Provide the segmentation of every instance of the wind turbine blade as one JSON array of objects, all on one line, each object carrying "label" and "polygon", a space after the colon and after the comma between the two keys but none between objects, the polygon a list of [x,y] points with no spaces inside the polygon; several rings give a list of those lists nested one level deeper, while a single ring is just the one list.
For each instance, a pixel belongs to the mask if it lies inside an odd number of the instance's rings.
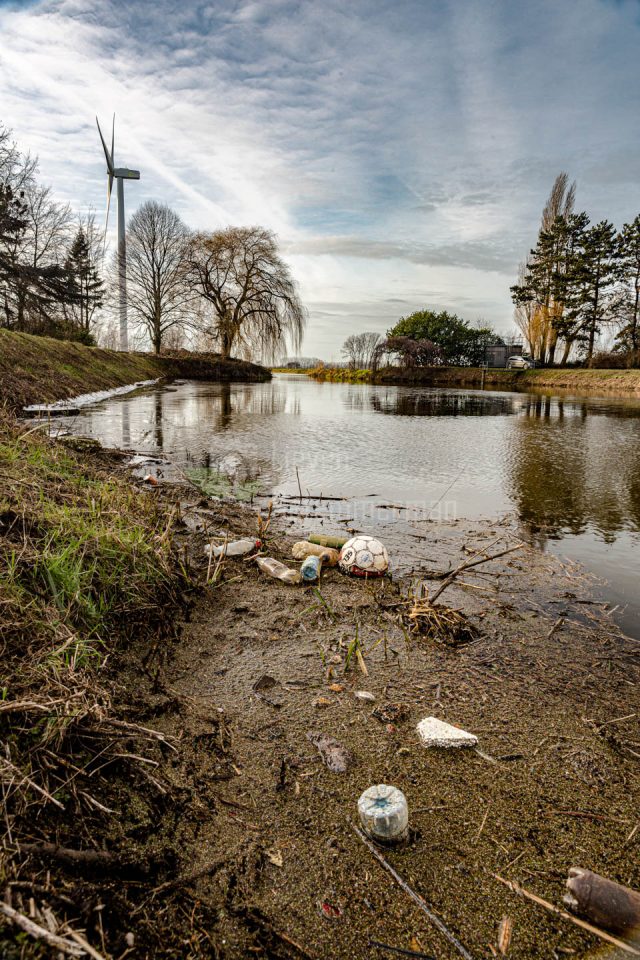
[{"label": "wind turbine blade", "polygon": [[113,169],[114,163],[114,148],[115,126],[115,112],[112,119],[112,129],[111,152],[111,163]]},{"label": "wind turbine blade", "polygon": [[113,174],[114,169],[113,158],[113,146],[112,149],[112,154],[110,155],[105,141],[99,124],[98,118],[96,116],[96,122],[102,144],[104,151],[107,163],[107,167],[110,174]]},{"label": "wind turbine blade", "polygon": [[110,206],[110,201],[112,189],[113,182],[114,178],[110,172],[108,179],[107,200],[105,223],[103,245],[103,256],[106,248],[107,233],[109,216]]}]

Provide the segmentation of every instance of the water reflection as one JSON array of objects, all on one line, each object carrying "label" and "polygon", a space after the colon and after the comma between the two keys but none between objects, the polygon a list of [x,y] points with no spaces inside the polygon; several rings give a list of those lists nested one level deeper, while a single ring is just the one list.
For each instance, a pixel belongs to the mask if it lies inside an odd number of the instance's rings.
[{"label": "water reflection", "polygon": [[423,416],[436,417],[503,416],[516,414],[520,408],[521,399],[516,397],[477,392],[463,393],[465,392],[414,392],[373,393],[368,400],[375,412],[399,416]]},{"label": "water reflection", "polygon": [[640,530],[640,478],[638,472],[638,453],[640,449],[640,419],[638,409],[622,408],[623,418],[601,404],[591,404],[587,401],[568,401],[545,397],[527,399],[507,438],[506,465],[509,494],[517,506],[520,517],[542,543],[548,537],[559,538],[568,532],[576,536],[593,527],[605,543],[613,543],[622,530]]}]

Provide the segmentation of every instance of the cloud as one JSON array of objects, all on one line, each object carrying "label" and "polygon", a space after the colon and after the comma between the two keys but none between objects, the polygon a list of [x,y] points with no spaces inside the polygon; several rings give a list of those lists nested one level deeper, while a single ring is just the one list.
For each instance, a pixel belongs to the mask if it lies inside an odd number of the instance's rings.
[{"label": "cloud", "polygon": [[21,145],[40,155],[42,179],[77,208],[104,208],[105,171],[94,123],[96,112],[106,124],[115,109],[117,162],[141,169],[142,181],[126,185],[128,210],[150,197],[171,203],[191,226],[206,229],[233,223],[259,223],[277,231],[310,309],[311,321],[304,352],[319,354],[370,320],[383,326],[393,319],[393,306],[446,306],[472,319],[480,313],[506,331],[512,322],[509,290],[517,265],[533,242],[542,206],[555,175],[563,168],[578,180],[578,206],[622,224],[640,210],[636,121],[640,105],[639,20],[635,1],[583,0],[579,10],[550,0],[533,0],[528,4],[407,0],[363,0],[347,5],[331,0],[193,0],[127,4],[122,0],[43,0],[32,4],[0,3],[0,120],[12,127]]}]

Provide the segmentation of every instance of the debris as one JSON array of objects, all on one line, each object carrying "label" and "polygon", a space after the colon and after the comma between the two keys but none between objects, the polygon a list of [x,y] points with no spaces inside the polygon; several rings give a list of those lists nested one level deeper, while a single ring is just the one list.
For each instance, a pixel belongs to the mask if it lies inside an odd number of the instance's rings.
[{"label": "debris", "polygon": [[305,559],[310,556],[316,556],[320,557],[325,565],[330,566],[336,566],[339,559],[339,554],[338,550],[307,541],[299,541],[292,546],[292,555],[294,559],[301,560]]},{"label": "debris", "polygon": [[148,474],[143,478],[143,482],[147,483],[153,486],[158,486],[159,482],[155,477],[150,474]]},{"label": "debris", "polygon": [[300,575],[303,582],[308,583],[314,583],[319,581],[322,564],[322,557],[313,555],[307,557],[303,562],[300,569]]},{"label": "debris", "polygon": [[429,907],[423,898],[409,886],[382,855],[376,847],[358,827],[352,825],[355,832],[377,860],[429,919],[432,923],[455,949],[467,960],[473,960],[472,956],[449,930],[444,923]]},{"label": "debris", "polygon": [[622,935],[631,933],[640,929],[640,893],[601,876],[587,869],[571,867],[566,885],[568,892],[564,898],[564,902],[569,908],[608,930]]},{"label": "debris", "polygon": [[427,717],[420,721],[416,728],[422,742],[427,747],[455,748],[475,747],[479,741],[476,736],[434,717]]},{"label": "debris", "polygon": [[340,550],[344,544],[348,541],[349,537],[315,534],[311,534],[308,538],[308,542],[315,544]]},{"label": "debris", "polygon": [[409,711],[407,705],[399,703],[386,703],[381,705],[374,710],[372,715],[381,722],[387,724],[404,722],[407,719]]},{"label": "debris", "polygon": [[334,919],[342,916],[342,909],[326,900],[320,902],[319,905],[322,915],[330,919]]},{"label": "debris", "polygon": [[339,693],[344,691],[346,685],[339,683],[332,683],[328,685],[328,689],[334,692]]},{"label": "debris", "polygon": [[413,598],[410,609],[402,616],[407,622],[410,630],[435,641],[454,647],[461,646],[471,642],[476,638],[477,632],[474,627],[461,612],[439,604],[435,606],[429,598]]},{"label": "debris", "polygon": [[354,696],[358,699],[362,701],[371,702],[375,702],[376,699],[374,694],[368,691],[360,690],[354,692]]},{"label": "debris", "polygon": [[274,865],[278,867],[283,867],[283,857],[281,851],[275,848],[265,850],[265,855],[270,862]]},{"label": "debris", "polygon": [[262,546],[262,542],[258,539],[243,539],[213,547],[209,543],[205,546],[204,550],[207,555],[211,554],[215,557],[242,557],[250,554],[253,550],[258,549]]},{"label": "debris", "polygon": [[281,708],[284,702],[282,698],[267,695],[267,692],[272,690],[279,685],[278,681],[273,677],[267,674],[263,675],[254,683],[252,688],[258,697],[270,705],[276,708]]},{"label": "debris", "polygon": [[337,740],[325,734],[317,733],[308,733],[307,738],[318,750],[325,764],[332,772],[341,773],[345,773],[354,760],[348,750],[341,745]]},{"label": "debris", "polygon": [[504,956],[508,953],[511,940],[513,925],[512,919],[508,916],[504,916],[500,923],[498,933],[497,947],[499,952]]},{"label": "debris", "polygon": [[375,947],[381,950],[385,950],[395,954],[407,957],[414,958],[414,960],[435,960],[435,958],[431,955],[419,950],[409,949],[398,947],[384,943],[380,941],[369,939],[369,946]]},{"label": "debris", "polygon": [[636,956],[640,956],[640,951],[633,946],[618,939],[589,923],[576,917],[526,889],[514,881],[508,880],[495,873],[490,873],[494,878],[506,886],[514,892],[556,914],[585,930],[627,952]]},{"label": "debris", "polygon": [[373,839],[385,843],[394,843],[405,839],[407,835],[409,818],[407,801],[405,795],[396,787],[384,784],[378,784],[368,788],[363,792],[358,801],[358,812],[361,824],[366,833]]},{"label": "debris", "polygon": [[322,708],[327,707],[332,705],[333,701],[326,697],[322,696],[318,696],[317,698],[312,701],[312,705],[318,708]]},{"label": "debris", "polygon": [[301,577],[299,572],[288,567],[284,564],[274,558],[262,557],[260,556],[256,558],[256,563],[261,571],[276,579],[289,584],[297,584],[301,582]]},{"label": "debris", "polygon": [[385,547],[378,539],[369,536],[359,535],[347,541],[340,551],[339,568],[343,573],[354,576],[367,578],[384,576],[389,566],[389,558]]}]

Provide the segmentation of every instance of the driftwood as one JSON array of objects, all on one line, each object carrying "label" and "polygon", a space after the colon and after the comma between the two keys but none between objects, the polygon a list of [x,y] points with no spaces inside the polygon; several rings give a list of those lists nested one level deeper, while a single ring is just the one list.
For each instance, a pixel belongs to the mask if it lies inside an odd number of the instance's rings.
[{"label": "driftwood", "polygon": [[614,882],[586,869],[571,867],[566,885],[568,892],[564,898],[564,903],[572,910],[599,925],[617,934],[626,935],[640,934],[640,893]]},{"label": "driftwood", "polygon": [[508,880],[494,873],[490,873],[493,877],[517,894],[535,903],[549,911],[565,919],[605,941],[632,955],[640,957],[640,950],[628,943],[624,942],[586,921],[582,920],[522,887],[517,882]]}]

